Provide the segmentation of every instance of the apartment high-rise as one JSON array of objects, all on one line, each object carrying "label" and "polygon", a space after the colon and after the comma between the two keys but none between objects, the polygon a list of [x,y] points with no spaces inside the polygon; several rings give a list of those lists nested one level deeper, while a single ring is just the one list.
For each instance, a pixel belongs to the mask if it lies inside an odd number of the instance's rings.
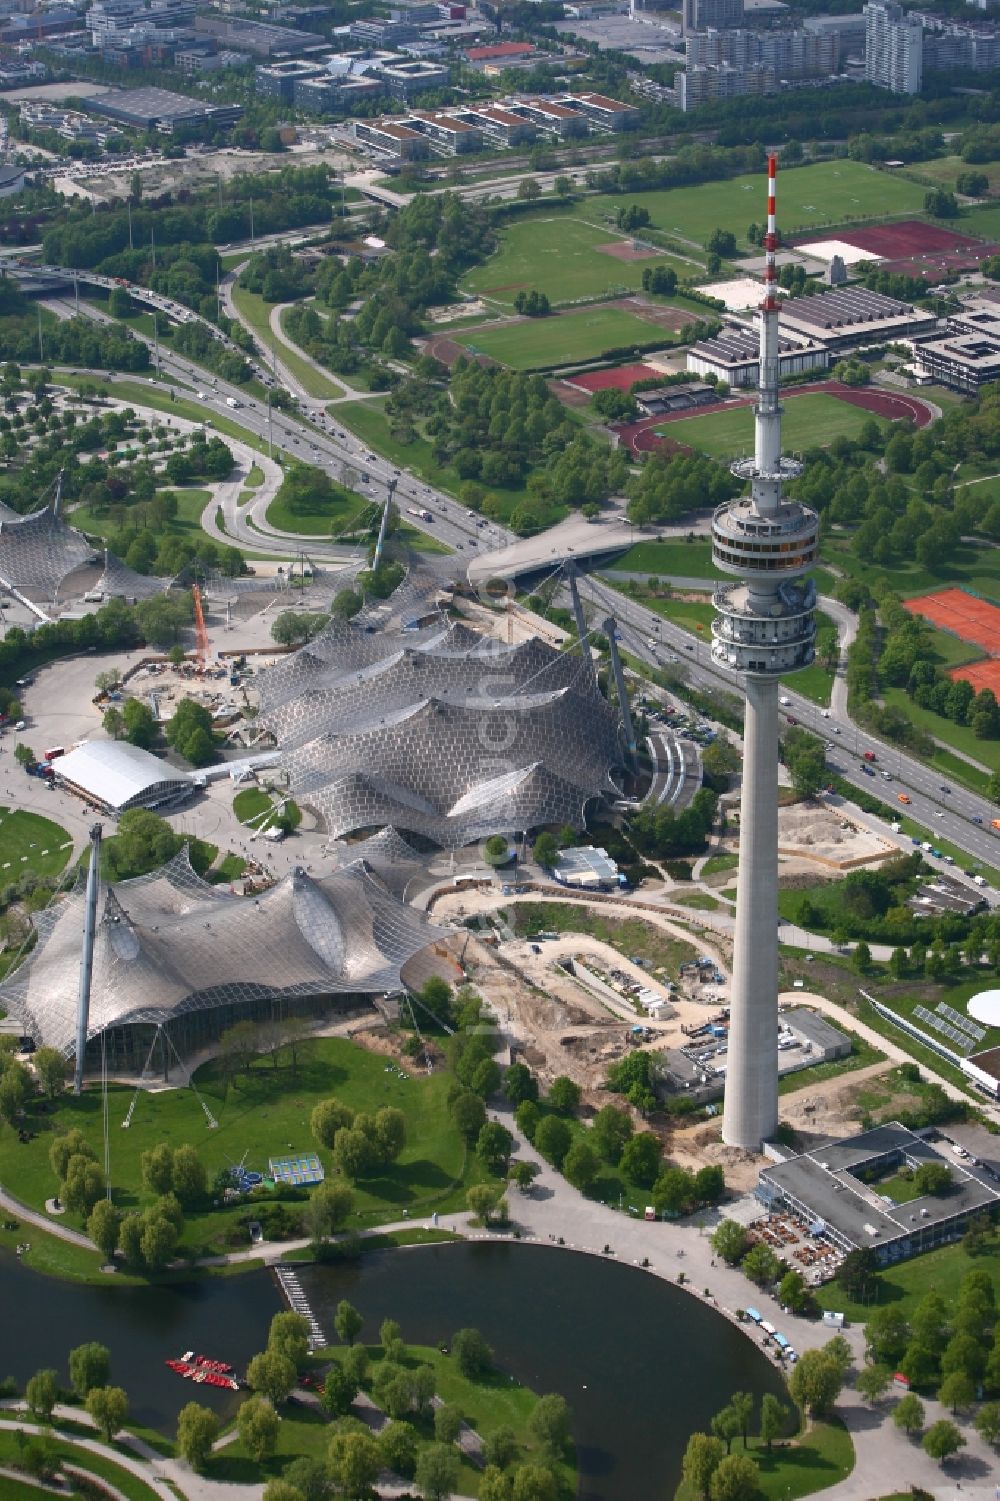
[{"label": "apartment high-rise", "polygon": [[907,13],[893,0],[871,0],[864,8],[866,23],[866,76],[869,82],[897,93],[914,94],[920,92],[923,75],[923,29],[918,12]]},{"label": "apartment high-rise", "polygon": [[683,0],[682,15],[683,31],[684,35],[707,30],[708,28],[727,29],[743,26],[744,22],[744,0]]}]

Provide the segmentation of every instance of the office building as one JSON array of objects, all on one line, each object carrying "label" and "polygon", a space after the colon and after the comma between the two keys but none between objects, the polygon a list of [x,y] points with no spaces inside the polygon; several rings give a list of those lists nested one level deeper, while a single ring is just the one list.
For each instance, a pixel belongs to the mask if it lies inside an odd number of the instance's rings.
[{"label": "office building", "polygon": [[871,0],[864,8],[866,20],[866,51],[865,55],[866,77],[870,83],[897,93],[914,94],[920,92],[923,75],[923,29],[920,16],[916,12],[907,13],[893,0]]},{"label": "office building", "polygon": [[683,0],[682,13],[683,34],[687,36],[691,33],[704,31],[710,28],[719,29],[737,28],[744,25],[745,17],[744,0]]}]

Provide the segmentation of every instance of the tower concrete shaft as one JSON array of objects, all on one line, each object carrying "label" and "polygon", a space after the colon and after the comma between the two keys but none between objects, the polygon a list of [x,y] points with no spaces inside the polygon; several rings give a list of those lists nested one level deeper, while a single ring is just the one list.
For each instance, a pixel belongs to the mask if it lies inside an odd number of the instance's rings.
[{"label": "tower concrete shaft", "polygon": [[99,893],[102,826],[96,823],[90,830],[90,859],[85,896],[83,943],[79,975],[74,1076],[74,1094],[78,1095],[82,1093],[85,1054],[89,1028],[89,1018],[98,897]]},{"label": "tower concrete shaft", "polygon": [[780,343],[776,266],[776,158],[769,157],[765,292],[758,314],[760,349],[754,456],[732,464],[733,475],[751,485],[749,494],[718,508],[713,519],[713,560],[722,572],[736,575],[740,582],[720,586],[714,594],[713,662],[744,677],[745,689],[744,757],[734,959],[723,1127],[725,1143],[756,1152],[777,1127],[777,980],[778,958],[777,843],[778,679],[813,661],[815,589],[803,576],[815,562],[819,521],[811,509],[782,497],[783,483],[801,473],[801,464],[781,454]]}]

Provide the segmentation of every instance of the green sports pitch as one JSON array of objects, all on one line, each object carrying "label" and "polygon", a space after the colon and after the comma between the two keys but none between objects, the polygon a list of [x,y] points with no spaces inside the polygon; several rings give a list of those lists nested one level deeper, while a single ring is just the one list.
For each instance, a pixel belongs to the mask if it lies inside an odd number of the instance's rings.
[{"label": "green sports pitch", "polygon": [[619,259],[598,248],[616,242],[626,245],[631,241],[614,228],[582,222],[591,216],[581,212],[592,200],[585,200],[578,218],[568,211],[560,215],[531,217],[515,221],[502,228],[499,247],[485,262],[469,271],[461,283],[464,291],[512,308],[517,291],[534,289],[545,293],[553,304],[597,298],[618,290],[632,291],[640,288],[643,268],[662,264],[673,268],[681,278],[697,274],[698,266],[664,255],[629,261]]},{"label": "green sports pitch", "polygon": [[[782,428],[783,445],[786,451],[802,451],[815,447],[825,447],[837,437],[855,438],[867,422],[873,420],[873,413],[824,393],[806,393],[798,396],[785,395]],[[662,424],[655,429],[657,433],[718,459],[728,459],[752,453],[754,446],[754,407],[747,405]]]},{"label": "green sports pitch", "polygon": [[517,321],[468,331],[456,337],[456,341],[473,353],[481,353],[513,369],[521,370],[553,367],[598,357],[606,351],[636,344],[650,344],[661,335],[663,344],[671,343],[673,336],[670,330],[660,328],[619,307],[598,306],[559,316]]},{"label": "green sports pitch", "polygon": [[[874,218],[881,220],[922,214],[926,188],[914,182],[848,159],[779,170],[777,184],[778,228],[784,239],[815,227],[828,238],[836,225]],[[651,226],[641,232],[654,240],[661,235],[675,240],[684,251],[703,246],[716,228],[730,229],[740,245],[747,246],[746,229],[766,218],[766,181],[763,174],[755,174],[683,188],[582,199],[574,213],[592,222],[616,214],[623,204],[634,202],[650,211]]]}]

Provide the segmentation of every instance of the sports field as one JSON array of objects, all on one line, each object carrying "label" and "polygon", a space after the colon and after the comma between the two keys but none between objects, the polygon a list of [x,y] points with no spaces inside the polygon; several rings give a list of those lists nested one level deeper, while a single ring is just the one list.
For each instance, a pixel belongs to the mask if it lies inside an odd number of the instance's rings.
[{"label": "sports field", "polygon": [[[870,218],[921,214],[925,187],[854,161],[838,160],[779,170],[777,186],[778,226],[784,240],[801,230]],[[745,230],[752,223],[760,223],[766,212],[766,183],[761,173],[696,186],[635,194],[634,201],[650,212],[652,225],[642,234],[674,236],[680,244],[693,242],[702,247],[715,228],[731,228],[740,244],[746,245]],[[600,224],[605,215],[615,215],[624,202],[632,202],[634,197],[617,195],[583,199],[574,210],[579,217]]]},{"label": "sports field", "polygon": [[510,308],[519,289],[543,291],[553,304],[596,298],[617,290],[633,291],[641,288],[642,271],[648,266],[670,265],[681,278],[697,273],[698,267],[666,255],[624,261],[599,248],[616,242],[625,246],[631,242],[614,228],[584,222],[567,211],[561,215],[524,218],[502,227],[499,247],[484,263],[471,269],[462,280],[462,289]]},{"label": "sports field", "polygon": [[[800,396],[786,395],[782,432],[785,450],[802,451],[812,447],[825,447],[838,436],[855,437],[871,418],[871,413],[823,393],[807,393]],[[664,423],[655,428],[656,432],[715,458],[725,459],[753,452],[754,442],[754,418],[752,405],[726,408],[714,413]]]},{"label": "sports field", "polygon": [[[21,809],[14,810],[0,806],[0,885],[18,880],[27,873],[41,877],[59,875],[72,854],[72,840],[64,828],[43,816]],[[41,755],[42,745],[34,748]]]},{"label": "sports field", "polygon": [[482,329],[468,330],[456,336],[456,341],[471,351],[484,354],[513,369],[527,369],[565,364],[597,357],[608,350],[638,343],[648,344],[661,335],[665,344],[671,342],[671,333],[619,307],[599,306],[561,316],[519,321]]}]

